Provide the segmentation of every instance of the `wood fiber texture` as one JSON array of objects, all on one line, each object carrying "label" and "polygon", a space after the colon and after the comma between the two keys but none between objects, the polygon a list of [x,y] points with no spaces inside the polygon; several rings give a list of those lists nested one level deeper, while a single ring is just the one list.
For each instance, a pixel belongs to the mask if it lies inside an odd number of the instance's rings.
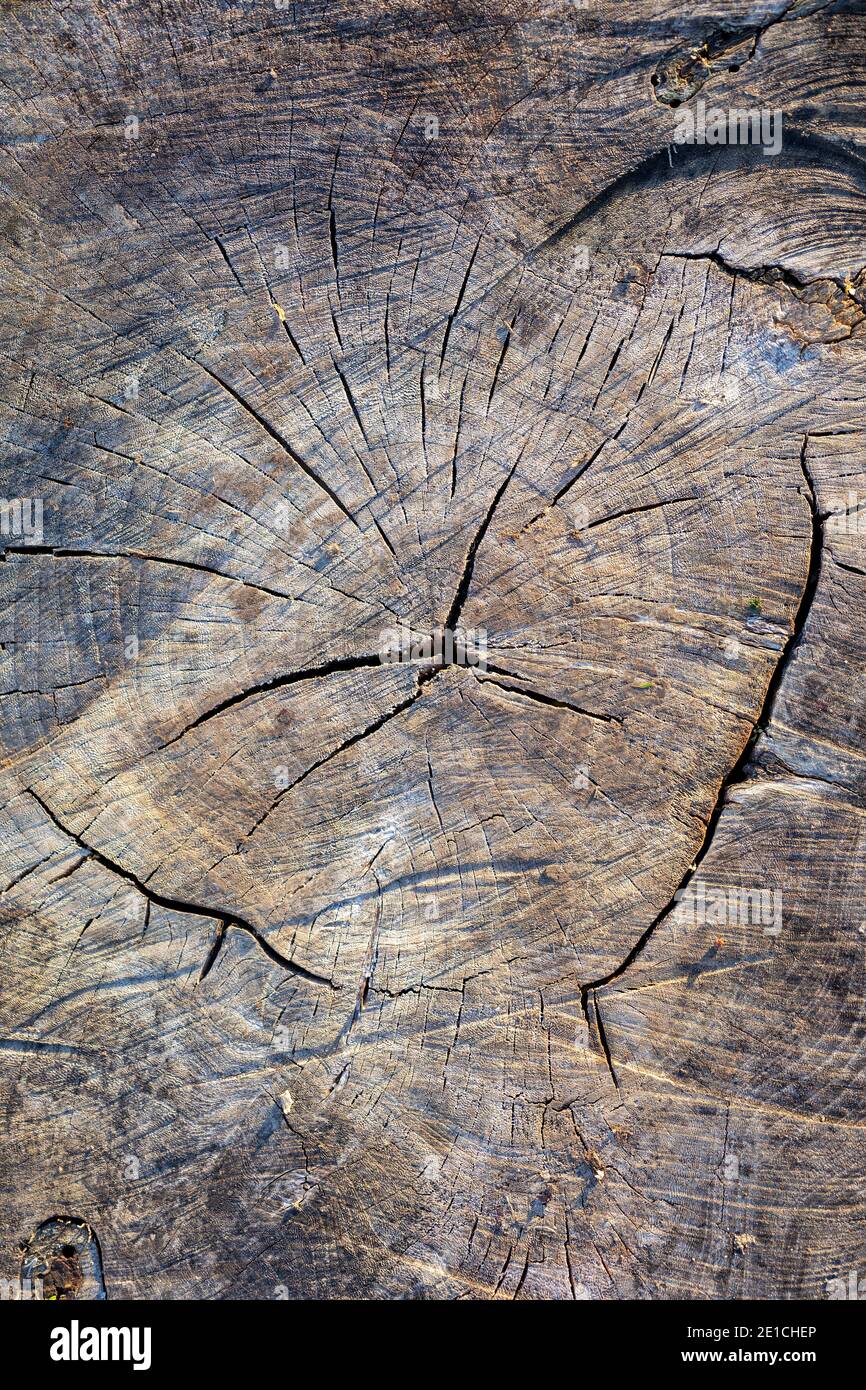
[{"label": "wood fiber texture", "polygon": [[[62,1298],[816,1299],[863,1264],[866,805],[866,162],[863,142],[866,21],[858,4],[523,0],[287,2],[21,0],[0,5],[0,413],[4,555],[0,570],[0,970],[0,1276],[40,1273]],[[713,108],[765,112],[782,122],[782,144],[677,142],[679,122]],[[480,661],[381,661],[384,633],[403,628],[419,639],[466,628],[487,645]]]}]

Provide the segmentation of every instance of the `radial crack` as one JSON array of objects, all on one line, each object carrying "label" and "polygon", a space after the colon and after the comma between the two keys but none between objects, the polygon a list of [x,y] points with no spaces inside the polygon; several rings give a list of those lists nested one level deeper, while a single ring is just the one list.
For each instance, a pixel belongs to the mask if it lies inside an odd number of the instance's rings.
[{"label": "radial crack", "polygon": [[381,656],[376,654],[344,658],[325,663],[320,666],[281,674],[247,688],[225,699],[201,714],[160,747],[160,752],[178,741],[188,733],[231,708],[257,695],[284,688],[305,680],[324,678],[334,674],[381,665]]},{"label": "radial crack", "polygon": [[296,452],[282,435],[232,387],[203,363],[200,359],[195,358],[197,365],[233,399],[280,447],[289,459],[299,467],[319,488],[363,536],[364,531],[353,514],[341,500],[337,494],[301,456]]},{"label": "radial crack", "polygon": [[736,762],[721,783],[701,843],[692,863],[684,874],[671,898],[645,930],[620,964],[607,974],[581,985],[581,998],[585,1015],[589,994],[621,977],[641,954],[655,931],[673,911],[685,890],[694,878],[710,848],[731,787],[745,780],[748,768],[753,759],[753,743],[756,732],[766,727],[772,718],[780,686],[802,637],[820,577],[823,542],[823,524],[818,509],[816,492],[807,457],[809,436],[808,431],[803,437],[799,461],[806,487],[806,500],[809,506],[811,527],[806,580],[801,594],[790,635],[783,647],[767,687],[761,708]]},{"label": "radial crack", "polygon": [[[622,724],[621,720],[613,716],[590,711],[571,702],[547,695],[527,685],[513,685],[476,671],[470,668],[479,681],[494,684],[499,688],[524,697],[529,700],[554,708],[564,709],[590,719],[606,723]],[[486,670],[514,681],[524,682],[524,678],[500,667],[488,664]]]},{"label": "radial crack", "polygon": [[310,982],[327,985],[334,990],[341,988],[332,979],[312,971],[283,955],[272,946],[251,923],[236,914],[164,895],[152,890],[133,873],[89,844],[64,824],[31,786],[28,791],[54,826],[86,852],[104,868],[133,884],[148,902],[167,910],[216,920],[219,924],[216,939],[203,968],[200,978],[207,974],[212,967],[225,938],[227,927],[232,926],[250,935],[269,958],[284,969]]},{"label": "radial crack", "polygon": [[238,843],[234,853],[244,841],[248,839],[271,814],[282,799],[310,776],[314,772],[353,746],[375,733],[391,720],[412,706],[420,696],[424,685],[436,675],[436,668],[426,668],[417,675],[417,687],[412,694],[369,724],[342,742],[339,746],[310,765],[296,778],[285,787],[280,789],[277,795],[263,813],[258,818]]},{"label": "radial crack", "polygon": [[102,551],[85,549],[22,545],[8,545],[0,554],[0,561],[5,560],[6,554],[25,555],[48,555],[58,558],[74,558],[100,560],[105,559],[113,560],[126,559],[187,569],[224,579],[229,582],[237,583],[277,598],[291,600],[293,596],[283,591],[259,584],[194,561],[155,555],[135,550],[123,551]]},{"label": "radial crack", "polygon": [[497,508],[516,469],[517,459],[500,485],[469,547],[464,566],[450,609],[443,625],[446,630],[453,631],[458,622],[469,591],[478,550],[491,522]]}]

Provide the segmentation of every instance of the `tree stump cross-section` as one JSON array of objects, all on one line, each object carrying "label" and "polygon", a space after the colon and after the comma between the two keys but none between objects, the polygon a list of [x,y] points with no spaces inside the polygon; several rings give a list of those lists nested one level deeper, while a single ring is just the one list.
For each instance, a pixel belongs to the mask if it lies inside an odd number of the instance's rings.
[{"label": "tree stump cross-section", "polygon": [[863,16],[855,3],[574,4],[440,0],[410,12],[382,2],[29,4],[2,5],[0,729],[2,733],[2,1279],[50,1277],[61,1298],[820,1299],[862,1266],[866,757],[866,263]]}]

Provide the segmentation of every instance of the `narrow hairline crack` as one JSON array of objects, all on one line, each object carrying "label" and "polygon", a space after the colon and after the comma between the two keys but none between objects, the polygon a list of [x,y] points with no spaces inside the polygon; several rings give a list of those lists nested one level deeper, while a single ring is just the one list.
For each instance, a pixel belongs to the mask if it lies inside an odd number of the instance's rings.
[{"label": "narrow hairline crack", "polygon": [[[236,390],[203,362],[200,357],[190,359],[252,418],[256,421],[262,430],[281,448],[284,453],[319,489],[357,530],[366,538],[366,534],[354,514],[342,501],[337,493],[319,474],[313,467],[304,460],[277,429]],[[393,559],[394,553],[393,546],[385,540],[378,525],[376,530],[387,546]]]}]

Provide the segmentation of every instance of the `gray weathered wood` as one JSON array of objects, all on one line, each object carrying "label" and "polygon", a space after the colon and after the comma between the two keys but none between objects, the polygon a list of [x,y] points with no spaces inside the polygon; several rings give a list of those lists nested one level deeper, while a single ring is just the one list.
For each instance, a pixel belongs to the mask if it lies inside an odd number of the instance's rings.
[{"label": "gray weathered wood", "polygon": [[[62,1296],[154,1297],[817,1298],[862,1263],[866,558],[866,273],[863,19],[852,4],[559,4],[323,5],[52,4],[3,7],[1,414],[4,498],[43,501],[43,534],[25,534],[7,510],[0,572],[2,779],[2,1277],[49,1269]],[[783,112],[783,147],[675,144],[676,121],[698,105]],[[418,637],[461,626],[487,635],[485,665],[381,662],[383,633],[404,624]],[[774,893],[772,914],[691,911],[696,895]]]}]

